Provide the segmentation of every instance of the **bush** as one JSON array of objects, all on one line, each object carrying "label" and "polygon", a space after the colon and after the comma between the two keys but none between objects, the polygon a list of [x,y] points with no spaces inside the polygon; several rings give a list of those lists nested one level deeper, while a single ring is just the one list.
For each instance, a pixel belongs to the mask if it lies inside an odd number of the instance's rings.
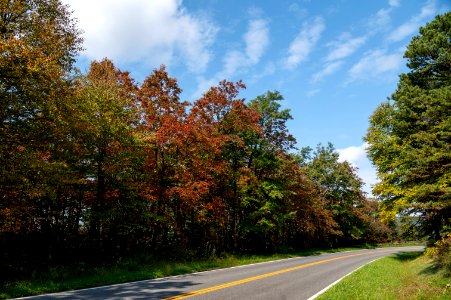
[{"label": "bush", "polygon": [[441,268],[445,269],[447,276],[451,276],[451,234],[448,235],[435,243],[433,247],[428,248],[426,252],[427,255],[433,258],[435,265]]}]

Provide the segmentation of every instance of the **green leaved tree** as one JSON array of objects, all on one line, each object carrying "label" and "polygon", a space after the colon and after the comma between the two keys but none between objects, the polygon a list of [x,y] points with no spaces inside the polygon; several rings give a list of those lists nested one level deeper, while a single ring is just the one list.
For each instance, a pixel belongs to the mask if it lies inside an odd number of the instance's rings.
[{"label": "green leaved tree", "polygon": [[386,221],[392,221],[398,216],[410,216],[415,218],[414,226],[424,234],[435,240],[450,231],[451,203],[451,47],[451,12],[438,16],[430,23],[420,29],[420,34],[412,39],[404,55],[408,62],[409,72],[401,75],[397,89],[388,101],[381,104],[370,118],[370,127],[365,138],[369,145],[368,153],[377,170],[380,181],[374,188],[374,192],[382,201],[383,215]]},{"label": "green leaved tree", "polygon": [[326,207],[332,214],[335,221],[338,225],[338,231],[335,237],[331,237],[331,241],[339,244],[346,245],[364,242],[376,242],[384,239],[388,232],[376,217],[376,212],[373,204],[366,198],[362,189],[363,183],[356,173],[356,169],[346,161],[342,162],[339,161],[339,155],[330,142],[326,147],[319,144],[312,156],[310,147],[302,149],[299,155],[301,164],[306,171],[309,178],[318,185],[321,196],[326,200]]}]

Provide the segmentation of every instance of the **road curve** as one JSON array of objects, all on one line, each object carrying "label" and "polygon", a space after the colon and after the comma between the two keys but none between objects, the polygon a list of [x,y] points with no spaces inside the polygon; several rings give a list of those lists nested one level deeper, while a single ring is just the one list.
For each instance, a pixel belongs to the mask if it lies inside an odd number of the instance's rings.
[{"label": "road curve", "polygon": [[329,285],[361,266],[378,258],[396,253],[416,251],[423,251],[424,247],[409,247],[385,248],[366,250],[360,250],[286,259],[237,267],[209,271],[156,279],[73,291],[23,298],[19,299],[47,300],[64,299],[78,300],[105,299],[112,300],[125,299],[129,300],[142,299],[236,299],[308,299]]}]

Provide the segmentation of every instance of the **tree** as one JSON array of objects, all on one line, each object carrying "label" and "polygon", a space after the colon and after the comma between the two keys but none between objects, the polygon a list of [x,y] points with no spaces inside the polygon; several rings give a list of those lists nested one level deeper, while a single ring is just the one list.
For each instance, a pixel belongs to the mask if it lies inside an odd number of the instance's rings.
[{"label": "tree", "polygon": [[[186,106],[190,103],[181,101],[179,97],[181,91],[175,78],[171,78],[163,66],[154,71],[145,79],[138,92],[142,121],[140,126],[144,139],[143,151],[145,156],[144,163],[145,168],[144,173],[146,179],[142,183],[140,193],[148,202],[148,206],[153,217],[152,229],[154,233],[153,236],[166,242],[166,246],[171,246],[171,243],[181,238],[181,232],[183,228],[183,207],[181,200],[179,186],[179,178],[184,170],[181,150],[185,145],[189,127],[186,121]],[[179,247],[182,245],[172,245],[172,247]],[[174,236],[171,241],[169,236]]]},{"label": "tree", "polygon": [[319,145],[311,158],[311,149],[305,148],[301,151],[300,156],[301,164],[306,171],[309,178],[319,186],[319,191],[326,202],[326,208],[331,211],[334,219],[338,225],[338,234],[336,237],[337,241],[342,244],[351,244],[360,243],[363,241],[369,241],[367,238],[371,232],[371,228],[377,228],[371,224],[375,217],[375,212],[366,198],[362,189],[363,183],[356,173],[356,169],[346,161],[342,162],[339,161],[339,154],[335,150],[333,145],[330,142],[326,147]]},{"label": "tree", "polygon": [[281,105],[277,102],[284,100],[283,96],[277,91],[269,91],[264,94],[257,97],[249,102],[249,106],[257,111],[260,115],[260,119],[259,121],[260,125],[263,129],[263,135],[265,139],[271,146],[272,150],[282,150],[286,151],[294,148],[296,140],[288,131],[286,124],[287,121],[293,119],[290,113],[290,109],[285,109],[281,110]]},{"label": "tree", "polygon": [[[238,249],[240,240],[239,227],[242,219],[241,206],[241,200],[238,187],[239,179],[248,172],[247,166],[249,149],[245,141],[246,134],[250,132],[259,132],[258,119],[258,113],[251,109],[244,103],[244,99],[238,99],[240,89],[245,88],[242,82],[228,82],[224,80],[220,82],[218,86],[212,87],[199,99],[195,101],[189,115],[189,122],[194,125],[189,144],[191,153],[190,168],[193,177],[187,176],[192,184],[196,184],[203,193],[199,207],[199,215],[204,214],[201,230],[207,238],[212,232],[215,236],[210,239],[218,241],[218,250],[231,250]],[[209,219],[204,215],[215,215],[216,220]]]},{"label": "tree", "polygon": [[[64,90],[67,86],[69,73],[72,69],[74,58],[80,49],[81,41],[78,30],[66,7],[56,0],[48,1],[14,1],[2,0],[0,4],[0,51],[1,55],[0,64],[0,95],[2,100],[0,104],[0,120],[2,145],[11,147],[13,143],[20,143],[17,139],[22,138],[30,143],[36,140],[36,132],[30,129],[41,130],[42,137],[47,137],[48,127],[46,129],[46,122],[51,122],[52,110],[57,104],[57,100],[65,94]],[[37,146],[41,143],[37,141],[33,145]]]},{"label": "tree", "polygon": [[295,211],[289,204],[289,191],[288,187],[291,180],[287,174],[285,168],[288,164],[289,158],[286,152],[294,147],[295,139],[288,131],[285,121],[292,119],[289,108],[281,110],[281,105],[277,102],[283,100],[283,96],[277,91],[269,91],[257,97],[249,102],[249,107],[258,113],[258,120],[259,130],[244,132],[243,139],[247,146],[248,152],[245,165],[248,170],[241,178],[239,182],[241,202],[241,209],[243,213],[241,228],[241,238],[245,247],[255,250],[270,250],[283,244],[288,241],[287,232],[289,221],[295,217]]},{"label": "tree", "polygon": [[414,226],[421,228],[424,234],[435,240],[450,231],[451,211],[451,90],[451,12],[436,17],[433,21],[420,29],[420,34],[412,39],[404,55],[408,62],[409,72],[401,75],[397,89],[388,101],[381,104],[370,118],[370,126],[365,138],[369,144],[368,155],[376,167],[380,181],[374,188],[374,192],[382,200],[383,214],[387,221],[394,220],[398,214],[418,217],[418,222]]},{"label": "tree", "polygon": [[280,101],[284,99],[278,91],[269,91],[248,102],[250,107],[260,114],[258,121],[262,132],[252,131],[245,133],[244,140],[250,149],[247,161],[248,172],[241,177],[240,184],[241,209],[243,214],[241,229],[241,237],[245,246],[253,251],[272,250],[289,245],[305,247],[323,244],[329,236],[336,233],[335,228],[336,224],[330,211],[325,208],[325,199],[318,192],[317,185],[306,176],[306,172],[300,166],[295,156],[288,152],[294,148],[296,140],[287,130],[286,122],[292,118],[289,109],[281,109]]},{"label": "tree", "polygon": [[68,134],[73,151],[66,161],[77,172],[80,183],[79,193],[83,193],[83,207],[87,210],[85,226],[89,229],[92,246],[98,249],[103,248],[100,240],[107,240],[117,228],[115,215],[123,204],[130,198],[131,188],[130,184],[136,176],[133,160],[140,156],[136,150],[138,142],[136,130],[139,120],[135,96],[137,88],[127,72],[123,72],[115,68],[114,64],[106,58],[101,61],[92,61],[87,76],[80,75],[74,79],[75,88],[74,97],[65,103]]},{"label": "tree", "polygon": [[[61,221],[62,208],[56,200],[61,193],[56,186],[64,186],[70,176],[66,171],[64,163],[55,158],[55,153],[59,152],[59,142],[64,136],[63,131],[58,127],[59,109],[69,93],[69,77],[72,70],[74,59],[81,47],[81,39],[68,10],[60,1],[8,0],[0,0],[0,156],[1,160],[0,169],[0,232],[29,233],[46,228]],[[54,214],[57,209],[59,214]]]}]

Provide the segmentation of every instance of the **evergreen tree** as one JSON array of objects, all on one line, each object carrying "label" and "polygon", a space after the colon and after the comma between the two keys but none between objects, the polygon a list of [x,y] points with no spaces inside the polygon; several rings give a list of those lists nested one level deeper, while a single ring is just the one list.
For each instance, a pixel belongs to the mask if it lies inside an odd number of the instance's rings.
[{"label": "evergreen tree", "polygon": [[451,204],[451,58],[451,12],[438,16],[430,23],[420,29],[420,34],[412,39],[404,55],[407,59],[410,72],[401,75],[397,89],[388,101],[379,106],[371,117],[366,140],[369,144],[369,156],[375,165],[381,181],[375,186],[374,193],[381,198],[383,205],[383,213],[386,220],[393,220],[397,214],[418,216],[419,223],[414,225],[422,229],[423,233],[435,240],[450,230]]}]

